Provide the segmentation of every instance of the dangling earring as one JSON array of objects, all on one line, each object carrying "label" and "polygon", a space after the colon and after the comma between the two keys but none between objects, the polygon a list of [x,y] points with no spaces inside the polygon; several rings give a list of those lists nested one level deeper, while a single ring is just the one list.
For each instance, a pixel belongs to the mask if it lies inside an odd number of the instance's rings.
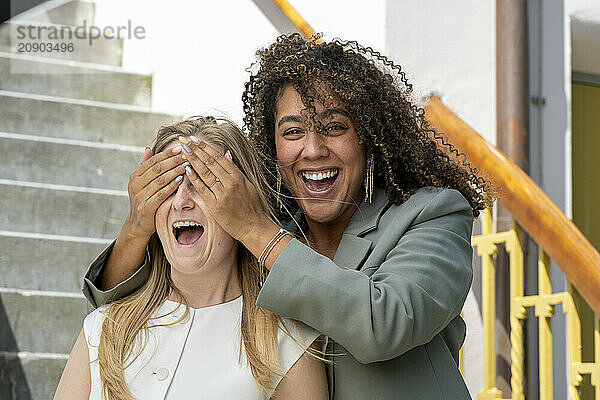
[{"label": "dangling earring", "polygon": [[276,190],[276,200],[280,211],[281,211],[283,206],[280,198],[281,188],[281,182],[282,180],[278,165],[276,165],[276,173],[277,177]]},{"label": "dangling earring", "polygon": [[373,190],[374,184],[374,156],[372,152],[367,159],[366,165],[365,184],[364,182],[365,188],[365,197],[364,202],[372,203]]}]

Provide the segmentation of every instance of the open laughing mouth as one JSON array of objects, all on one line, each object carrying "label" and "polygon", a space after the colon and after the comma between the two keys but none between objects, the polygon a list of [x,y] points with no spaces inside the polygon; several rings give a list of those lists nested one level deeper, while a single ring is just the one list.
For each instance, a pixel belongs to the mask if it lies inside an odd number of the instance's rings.
[{"label": "open laughing mouth", "polygon": [[184,246],[190,246],[195,244],[200,238],[204,232],[204,227],[200,224],[194,221],[188,220],[181,220],[173,223],[172,227],[172,231],[174,236],[177,243]]},{"label": "open laughing mouth", "polygon": [[312,171],[301,171],[300,176],[306,186],[310,191],[317,192],[324,192],[331,188],[339,175],[339,169],[324,169],[326,170]]}]

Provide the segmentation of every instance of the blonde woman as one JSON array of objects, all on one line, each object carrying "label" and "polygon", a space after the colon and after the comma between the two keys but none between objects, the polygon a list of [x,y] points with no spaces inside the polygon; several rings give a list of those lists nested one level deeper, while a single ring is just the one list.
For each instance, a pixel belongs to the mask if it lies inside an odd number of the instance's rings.
[{"label": "blonde woman", "polygon": [[[183,121],[159,130],[151,153],[178,165],[167,171],[176,175],[172,192],[157,208],[154,217],[155,230],[148,245],[152,266],[148,281],[139,289],[127,297],[97,309],[86,317],[82,331],[75,344],[56,392],[55,399],[260,399],[264,398],[291,399],[326,399],[327,387],[323,363],[304,350],[319,336],[317,332],[299,323],[283,319],[254,305],[259,291],[260,276],[256,257],[229,235],[215,222],[201,197],[189,180],[190,166],[182,149],[191,141],[209,143],[242,171],[249,183],[256,187],[264,212],[272,216],[266,199],[265,185],[257,159],[239,129],[229,122],[208,117]],[[129,179],[139,179],[155,162],[145,163]]]}]

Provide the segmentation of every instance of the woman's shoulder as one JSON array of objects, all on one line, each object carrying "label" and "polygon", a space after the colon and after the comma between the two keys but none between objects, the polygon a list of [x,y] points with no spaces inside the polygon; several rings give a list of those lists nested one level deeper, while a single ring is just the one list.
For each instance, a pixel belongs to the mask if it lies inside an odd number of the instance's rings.
[{"label": "woman's shoulder", "polygon": [[294,342],[296,345],[305,349],[310,346],[315,339],[321,334],[309,326],[299,321],[285,318],[282,318],[278,331],[278,342],[280,343]]},{"label": "woman's shoulder", "polygon": [[438,216],[454,213],[463,213],[472,219],[473,215],[471,205],[461,192],[455,189],[445,188],[441,187],[427,186],[419,189],[404,202],[400,204],[394,204],[386,211],[393,214],[405,214],[408,210],[421,218],[432,218]]},{"label": "woman's shoulder", "polygon": [[[285,375],[289,370],[311,345],[321,334],[317,331],[303,323],[299,321],[282,318],[278,331],[278,356],[279,372]],[[276,376],[275,381],[275,387],[281,378]]]},{"label": "woman's shoulder", "polygon": [[104,305],[95,309],[86,316],[84,320],[84,327],[88,326],[95,323],[98,319],[99,319],[103,320],[106,316],[109,308],[109,305]]},{"label": "woman's shoulder", "polygon": [[102,324],[107,314],[110,305],[105,305],[95,309],[85,317],[83,324],[84,335],[89,343],[95,338],[100,336]]},{"label": "woman's shoulder", "polygon": [[473,211],[467,199],[457,190],[437,187],[424,187],[419,189],[402,204],[391,204],[382,214],[377,225],[379,232],[385,232],[387,239],[383,241],[387,243],[406,234],[414,226],[425,224],[432,228],[438,228],[460,233],[464,238],[470,237],[473,223]]},{"label": "woman's shoulder", "polygon": [[404,204],[409,203],[418,203],[424,206],[453,206],[470,207],[468,200],[463,195],[461,192],[455,189],[432,186],[427,186],[417,189],[415,192]]}]

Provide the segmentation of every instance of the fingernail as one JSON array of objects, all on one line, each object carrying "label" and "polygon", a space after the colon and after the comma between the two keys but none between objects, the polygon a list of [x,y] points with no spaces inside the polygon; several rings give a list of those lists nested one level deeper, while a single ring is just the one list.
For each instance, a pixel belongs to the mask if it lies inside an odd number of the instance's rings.
[{"label": "fingernail", "polygon": [[232,161],[232,156],[230,151],[228,149],[225,153],[225,157],[230,161]]},{"label": "fingernail", "polygon": [[186,172],[188,175],[192,175],[193,171],[191,167],[190,166],[186,166],[185,168]]},{"label": "fingernail", "polygon": [[175,146],[172,150],[173,154],[177,154],[181,152],[182,148],[179,144],[178,146]]},{"label": "fingernail", "polygon": [[188,162],[190,161],[187,161],[183,163],[182,166],[187,167],[192,165]]},{"label": "fingernail", "polygon": [[190,147],[186,144],[182,144],[183,151],[188,154],[192,154],[192,151]]},{"label": "fingernail", "polygon": [[200,143],[200,140],[196,137],[192,135],[193,136],[188,137],[196,144]]},{"label": "fingernail", "polygon": [[180,175],[176,177],[175,180],[177,182],[181,182],[183,179],[183,175]]},{"label": "fingernail", "polygon": [[183,136],[179,136],[178,139],[182,144],[186,145],[190,143],[189,139]]},{"label": "fingernail", "polygon": [[147,146],[145,148],[145,152],[147,150],[151,150],[151,147]]}]

